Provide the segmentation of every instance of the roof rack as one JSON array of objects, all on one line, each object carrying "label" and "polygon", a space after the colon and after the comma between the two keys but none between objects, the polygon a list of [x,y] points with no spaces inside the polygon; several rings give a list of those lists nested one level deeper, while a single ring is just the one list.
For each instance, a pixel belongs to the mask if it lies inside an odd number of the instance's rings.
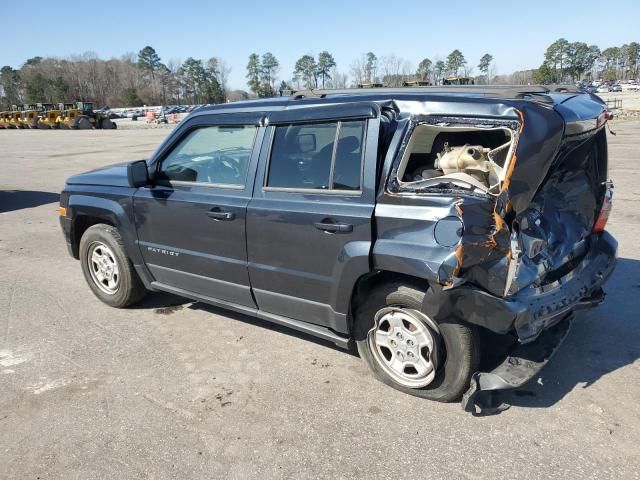
[{"label": "roof rack", "polygon": [[467,94],[480,95],[493,98],[522,98],[546,95],[550,93],[583,93],[580,89],[572,85],[481,85],[454,85],[450,86],[436,86],[357,88],[335,89],[312,89],[296,91],[290,96],[294,100],[306,98],[324,98],[330,95],[397,94],[425,93],[430,94]]}]

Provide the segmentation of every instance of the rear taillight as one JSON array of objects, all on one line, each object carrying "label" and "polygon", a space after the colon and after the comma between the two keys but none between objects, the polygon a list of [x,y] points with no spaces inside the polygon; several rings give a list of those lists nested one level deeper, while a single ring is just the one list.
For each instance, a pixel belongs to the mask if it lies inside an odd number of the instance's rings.
[{"label": "rear taillight", "polygon": [[597,217],[592,230],[593,233],[603,232],[606,226],[612,206],[612,191],[608,181],[607,189],[602,203],[600,211]]}]

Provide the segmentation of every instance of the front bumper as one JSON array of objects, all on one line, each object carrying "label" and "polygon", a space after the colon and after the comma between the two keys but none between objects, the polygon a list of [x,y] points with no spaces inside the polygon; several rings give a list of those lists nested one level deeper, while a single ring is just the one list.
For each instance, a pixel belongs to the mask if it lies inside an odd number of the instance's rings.
[{"label": "front bumper", "polygon": [[72,223],[71,218],[66,217],[61,215],[60,219],[60,223],[62,231],[65,241],[69,255],[77,259],[78,257],[77,252],[74,250],[72,242]]}]

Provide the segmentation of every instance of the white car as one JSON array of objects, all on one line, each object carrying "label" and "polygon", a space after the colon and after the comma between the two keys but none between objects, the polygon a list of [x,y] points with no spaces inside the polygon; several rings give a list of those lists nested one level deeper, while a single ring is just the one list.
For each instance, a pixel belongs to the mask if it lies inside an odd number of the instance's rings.
[{"label": "white car", "polygon": [[609,88],[610,87],[602,85],[604,86],[599,86],[596,91],[598,92],[596,93],[605,93],[609,92]]},{"label": "white car", "polygon": [[635,91],[640,91],[640,83],[637,83],[629,85],[628,90]]}]

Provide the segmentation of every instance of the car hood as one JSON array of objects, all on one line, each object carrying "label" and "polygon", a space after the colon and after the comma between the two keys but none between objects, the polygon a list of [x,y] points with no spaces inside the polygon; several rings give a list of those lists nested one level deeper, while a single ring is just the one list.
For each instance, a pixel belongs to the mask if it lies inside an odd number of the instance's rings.
[{"label": "car hood", "polygon": [[127,164],[130,162],[125,162],[106,166],[70,177],[66,180],[66,184],[71,185],[94,185],[109,186],[128,187],[129,185],[127,174]]}]

